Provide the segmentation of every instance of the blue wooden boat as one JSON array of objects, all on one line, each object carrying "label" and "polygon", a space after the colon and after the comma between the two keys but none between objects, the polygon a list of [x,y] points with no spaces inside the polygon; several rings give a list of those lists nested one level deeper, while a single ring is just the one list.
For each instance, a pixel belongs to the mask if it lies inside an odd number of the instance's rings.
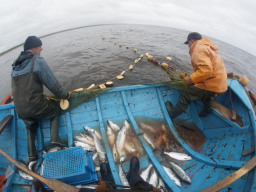
[{"label": "blue wooden boat", "polygon": [[[168,191],[187,191],[192,192],[199,191],[214,184],[237,170],[247,163],[255,154],[254,152],[243,157],[244,152],[255,146],[255,118],[253,108],[247,95],[243,88],[236,79],[229,79],[229,89],[225,94],[217,98],[216,101],[230,110],[235,108],[237,116],[240,116],[240,122],[235,122],[223,116],[218,110],[214,110],[206,117],[198,117],[203,105],[201,102],[194,102],[190,104],[187,112],[179,117],[176,124],[170,119],[165,106],[165,101],[170,101],[175,104],[178,100],[179,95],[181,91],[170,87],[165,84],[147,85],[138,85],[114,88],[90,100],[67,112],[60,117],[60,134],[61,138],[68,141],[69,147],[73,146],[74,137],[84,131],[83,126],[88,126],[98,131],[102,136],[102,142],[107,152],[107,157],[116,184],[121,185],[121,181],[118,174],[118,162],[115,162],[111,146],[108,141],[106,133],[107,121],[110,120],[122,127],[124,120],[128,120],[130,124],[132,133],[138,141],[138,146],[142,147],[143,151],[138,154],[140,161],[141,170],[145,169],[151,163],[157,172],[158,177],[162,179]],[[0,120],[9,115],[13,115],[13,119],[4,130],[0,136],[0,147],[12,157],[19,161],[28,161],[27,148],[26,129],[24,123],[15,113],[14,104],[0,105]],[[143,123],[153,127],[160,133],[163,126],[167,127],[168,146],[160,146],[154,149],[146,140],[141,126]],[[256,187],[256,175],[254,169],[232,184],[220,191],[244,192],[255,191]],[[164,170],[163,165],[168,166],[168,161],[173,161],[181,167],[191,179],[192,183],[181,182],[181,187],[176,185]],[[32,191],[31,182],[21,178],[17,171],[10,177],[10,182],[5,191]],[[40,155],[43,148],[43,144],[46,145],[50,143],[49,121],[45,120],[40,122],[36,141],[38,150]],[[163,153],[169,151],[176,151],[185,153],[191,156],[193,160],[185,161],[180,161],[172,159]],[[0,155],[0,175],[4,174],[8,165],[17,170],[10,162]],[[130,154],[122,165],[125,172],[129,170],[129,158],[134,154]]]}]

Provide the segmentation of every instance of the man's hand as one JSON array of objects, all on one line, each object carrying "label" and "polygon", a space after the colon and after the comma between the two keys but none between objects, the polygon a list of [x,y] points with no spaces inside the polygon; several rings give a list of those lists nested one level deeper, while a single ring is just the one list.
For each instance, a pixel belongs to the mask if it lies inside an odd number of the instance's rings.
[{"label": "man's hand", "polygon": [[193,84],[193,83],[190,77],[188,75],[185,79],[186,84],[190,85]]},{"label": "man's hand", "polygon": [[67,100],[70,99],[71,95],[71,92],[68,92],[68,97],[66,98]]}]

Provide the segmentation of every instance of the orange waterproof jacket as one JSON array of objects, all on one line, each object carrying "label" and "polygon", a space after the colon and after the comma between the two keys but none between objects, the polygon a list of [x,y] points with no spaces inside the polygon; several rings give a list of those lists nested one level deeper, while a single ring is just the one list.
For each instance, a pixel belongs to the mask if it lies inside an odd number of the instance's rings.
[{"label": "orange waterproof jacket", "polygon": [[221,93],[226,91],[228,87],[227,79],[227,75],[225,67],[221,58],[217,53],[218,47],[213,44],[210,40],[206,38],[202,38],[202,39],[195,42],[190,48],[190,55],[194,73],[191,74],[190,77],[196,87],[206,90],[218,93]]}]

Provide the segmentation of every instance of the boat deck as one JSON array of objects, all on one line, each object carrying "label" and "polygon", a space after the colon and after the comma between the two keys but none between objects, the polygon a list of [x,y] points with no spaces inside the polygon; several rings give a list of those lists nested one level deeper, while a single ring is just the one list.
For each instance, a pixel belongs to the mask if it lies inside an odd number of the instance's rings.
[{"label": "boat deck", "polygon": [[[88,126],[98,131],[102,137],[102,142],[107,152],[107,158],[116,184],[121,185],[121,181],[118,174],[120,162],[115,159],[115,155],[112,153],[113,147],[109,142],[106,132],[107,123],[108,119],[122,127],[124,120],[128,120],[131,128],[129,131],[129,138],[135,138],[134,143],[138,142],[137,147],[143,149],[133,153],[127,154],[126,159],[122,164],[124,171],[128,172],[130,159],[133,155],[137,155],[140,160],[141,171],[143,171],[151,162],[157,172],[158,177],[163,180],[168,191],[199,191],[211,185],[224,178],[243,166],[255,153],[242,157],[242,153],[255,145],[253,138],[255,137],[255,124],[254,115],[250,104],[248,98],[244,98],[244,94],[239,86],[237,81],[229,81],[230,88],[228,92],[218,98],[217,101],[229,108],[235,107],[238,115],[242,118],[243,127],[221,116],[217,111],[213,111],[208,117],[200,118],[198,115],[202,108],[202,102],[194,102],[190,104],[186,114],[180,116],[177,121],[179,125],[181,122],[183,126],[180,129],[169,117],[165,105],[165,101],[171,101],[174,105],[177,101],[181,91],[161,85],[138,85],[127,87],[116,88],[80,105],[74,109],[60,116],[60,137],[68,142],[69,147],[73,147],[74,137],[84,132],[83,126]],[[13,121],[6,128],[0,136],[1,140],[1,148],[14,158],[20,161],[27,161],[27,143],[26,128],[22,120],[17,117],[12,103],[1,107],[0,119],[9,114],[14,115]],[[177,163],[187,174],[193,183],[182,182],[182,187],[177,186],[164,170],[163,165],[168,166],[169,160]],[[241,178],[231,185],[220,191],[250,191],[254,185],[254,178],[255,172],[251,171],[250,173]],[[42,151],[45,146],[49,145],[50,139],[50,125],[49,121],[40,121],[36,143],[40,155],[42,155]],[[145,124],[152,127],[157,131],[154,138],[157,139],[162,130],[168,137],[168,145],[159,145],[153,148],[149,144],[144,137],[145,133]],[[20,177],[18,173],[14,173],[9,190],[12,191],[31,191],[31,182]],[[174,151],[188,153],[193,159],[189,161],[179,161],[169,158],[163,152]],[[4,173],[7,167],[10,163],[0,155],[0,175]],[[194,137],[198,136],[201,139],[188,139],[189,134]],[[230,101],[229,97],[232,97],[232,103],[226,101]],[[193,127],[199,128],[193,131]],[[180,135],[182,129],[184,135]],[[165,132],[163,127],[167,127]],[[149,129],[147,133],[151,133]]]}]

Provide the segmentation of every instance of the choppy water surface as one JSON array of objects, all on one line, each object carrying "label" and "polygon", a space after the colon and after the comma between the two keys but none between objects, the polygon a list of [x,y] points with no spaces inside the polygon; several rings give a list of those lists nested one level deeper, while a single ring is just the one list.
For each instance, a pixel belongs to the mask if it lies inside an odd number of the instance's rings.
[{"label": "choppy water surface", "polygon": [[[59,81],[67,91],[82,87],[86,88],[92,84],[100,84],[109,80],[113,81],[115,86],[139,84],[165,81],[170,80],[165,73],[159,66],[156,66],[144,59],[137,63],[132,71],[126,71],[124,80],[118,80],[114,78],[124,70],[128,70],[129,65],[133,64],[135,60],[142,54],[148,53],[152,55],[160,62],[167,62],[166,57],[168,56],[174,59],[168,63],[172,66],[181,71],[188,73],[192,73],[192,67],[190,63],[189,48],[183,44],[189,32],[171,28],[154,26],[134,25],[101,25],[81,28],[55,34],[41,39],[43,43],[43,50],[41,54],[45,59]],[[255,77],[256,69],[255,65],[256,61],[256,57],[240,49],[218,40],[209,37],[219,48],[218,53],[222,56],[228,72],[233,72],[238,75],[246,75],[250,80],[249,89],[256,93]],[[0,77],[0,85],[1,89],[0,96],[0,102],[11,92],[10,78],[11,66],[13,62],[18,56],[23,47],[20,47],[0,57],[0,64],[1,68]],[[101,35],[107,39],[102,40]],[[133,52],[136,47],[137,53]],[[130,47],[127,50],[126,46]]]}]

